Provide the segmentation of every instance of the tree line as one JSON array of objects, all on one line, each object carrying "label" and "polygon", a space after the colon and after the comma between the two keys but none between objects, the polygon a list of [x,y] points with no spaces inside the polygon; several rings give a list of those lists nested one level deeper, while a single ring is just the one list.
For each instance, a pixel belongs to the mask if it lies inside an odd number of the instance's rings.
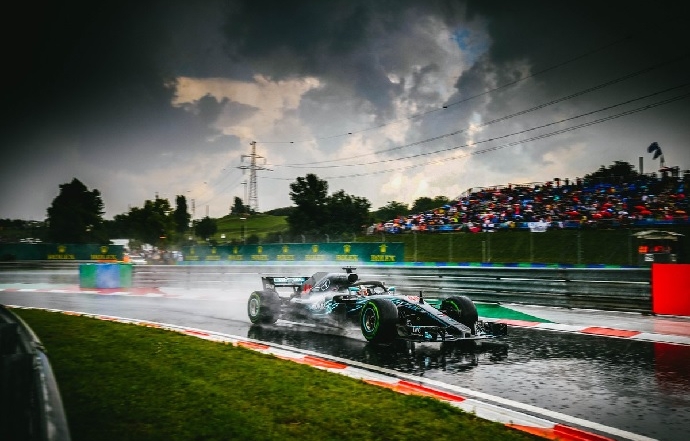
[{"label": "tree line", "polygon": [[[106,243],[113,238],[128,238],[144,244],[149,244],[165,248],[186,243],[195,238],[208,239],[217,232],[216,220],[208,217],[192,221],[185,195],[176,195],[174,208],[167,199],[157,198],[145,201],[142,207],[133,207],[126,213],[115,215],[113,220],[103,220],[104,206],[100,191],[96,189],[90,190],[76,177],[71,182],[60,185],[60,192],[47,210],[47,219],[42,227],[32,223],[23,225],[46,241],[68,243]],[[313,174],[308,174],[290,183],[290,197],[294,206],[269,211],[267,214],[286,215],[289,228],[288,235],[336,235],[356,234],[372,223],[389,220],[398,216],[429,211],[450,203],[450,199],[444,196],[417,198],[411,206],[397,201],[391,201],[373,212],[368,198],[351,195],[342,190],[329,194],[328,182]],[[602,166],[595,172],[585,175],[584,180],[613,180],[629,181],[640,176],[627,162],[616,161],[613,165],[606,167]],[[230,210],[230,215],[237,216],[256,214],[237,196]],[[0,218],[0,228],[16,228],[23,222]]]},{"label": "tree line", "polygon": [[[128,238],[140,244],[150,244],[164,249],[194,241],[198,238],[205,240],[217,233],[217,221],[207,216],[199,220],[192,220],[185,195],[176,195],[174,208],[168,199],[156,197],[152,200],[145,200],[142,207],[131,207],[128,212],[115,215],[112,221],[104,219],[104,204],[99,189],[91,190],[77,178],[59,186],[59,193],[48,208],[46,221],[42,223],[0,219],[0,229],[31,230],[32,237],[40,237],[42,241],[68,243],[107,243],[114,238]],[[364,198],[349,195],[341,190],[331,195],[328,194],[328,184],[314,175],[298,178],[291,186],[291,197],[296,206],[285,209],[291,234],[354,233],[360,231],[363,224],[369,220],[370,202]],[[257,214],[237,196],[230,210],[230,216],[241,216]]]}]

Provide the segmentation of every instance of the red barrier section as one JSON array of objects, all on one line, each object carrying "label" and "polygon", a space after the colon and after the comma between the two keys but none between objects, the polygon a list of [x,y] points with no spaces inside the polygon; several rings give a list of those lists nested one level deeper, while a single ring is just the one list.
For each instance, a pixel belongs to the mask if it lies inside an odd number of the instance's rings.
[{"label": "red barrier section", "polygon": [[651,279],[652,291],[652,311],[657,314],[690,316],[690,264],[655,264],[652,264],[652,275]]}]

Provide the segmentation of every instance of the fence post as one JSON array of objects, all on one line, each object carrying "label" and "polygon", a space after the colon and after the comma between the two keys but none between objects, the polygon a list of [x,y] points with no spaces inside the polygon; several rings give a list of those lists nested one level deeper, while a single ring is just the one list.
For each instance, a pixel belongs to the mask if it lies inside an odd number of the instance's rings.
[{"label": "fence post", "polygon": [[453,245],[452,243],[454,234],[450,232],[449,237],[449,255],[448,262],[452,262],[453,260]]},{"label": "fence post", "polygon": [[534,263],[534,243],[533,238],[534,233],[531,231],[527,234],[529,234],[529,250],[530,262]]},{"label": "fence post", "polygon": [[487,232],[486,234],[488,235],[487,238],[487,258],[488,256],[487,262],[491,262],[492,259],[491,254],[491,233]]}]

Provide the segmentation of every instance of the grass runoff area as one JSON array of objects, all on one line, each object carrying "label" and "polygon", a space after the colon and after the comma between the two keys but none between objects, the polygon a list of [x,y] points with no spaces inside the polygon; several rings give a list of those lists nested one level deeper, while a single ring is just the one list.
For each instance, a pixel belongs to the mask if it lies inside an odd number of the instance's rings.
[{"label": "grass runoff area", "polygon": [[14,309],[15,313],[29,325],[44,344],[59,385],[73,441],[88,440],[278,440],[459,440],[536,440],[540,438],[484,420],[432,398],[402,394],[361,381],[231,345],[196,338],[171,331],[33,309]]}]

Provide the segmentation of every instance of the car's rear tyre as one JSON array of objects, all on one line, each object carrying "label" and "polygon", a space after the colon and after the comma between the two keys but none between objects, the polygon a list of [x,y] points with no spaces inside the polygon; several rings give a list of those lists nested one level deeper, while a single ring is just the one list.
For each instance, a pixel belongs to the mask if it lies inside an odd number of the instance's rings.
[{"label": "car's rear tyre", "polygon": [[247,306],[247,310],[250,321],[254,324],[271,324],[276,322],[280,313],[280,299],[277,293],[270,291],[255,291],[250,295]]},{"label": "car's rear tyre", "polygon": [[378,299],[374,298],[367,301],[363,307],[360,314],[360,321],[361,331],[364,337],[369,341],[373,343],[389,343],[395,340],[397,335],[398,311],[396,305],[388,299]]},{"label": "car's rear tyre", "polygon": [[478,314],[476,306],[472,300],[465,296],[452,296],[442,301],[440,310],[450,317],[466,326],[472,330],[472,334],[475,334],[476,330],[476,324],[478,320]]}]

